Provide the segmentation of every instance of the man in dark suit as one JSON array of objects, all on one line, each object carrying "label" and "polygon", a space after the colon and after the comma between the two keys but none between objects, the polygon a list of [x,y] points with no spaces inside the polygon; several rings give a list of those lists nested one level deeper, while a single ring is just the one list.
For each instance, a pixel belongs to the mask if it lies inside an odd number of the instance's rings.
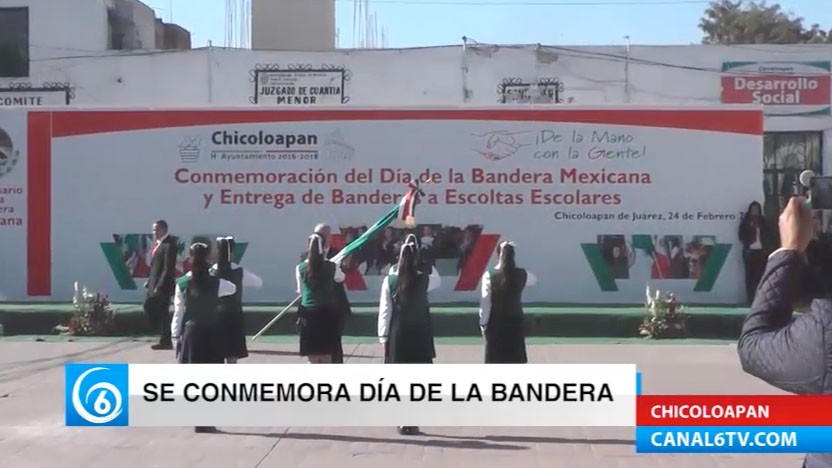
[{"label": "man in dark suit", "polygon": [[150,270],[148,280],[145,285],[147,292],[143,307],[151,325],[160,331],[160,338],[158,343],[153,345],[152,349],[160,350],[165,349],[172,349],[170,308],[171,300],[175,292],[175,270],[177,255],[177,243],[175,238],[169,234],[167,221],[160,219],[153,224],[153,235],[154,241],[151,252]]},{"label": "man in dark suit", "polygon": [[[806,302],[808,284],[829,279],[814,277],[814,272],[807,265],[805,251],[812,238],[812,216],[804,197],[792,197],[779,218],[781,247],[771,254],[748,315],[745,319],[738,343],[738,353],[744,371],[788,392],[800,395],[832,394],[832,373],[828,367],[832,354],[832,296],[826,295],[813,301],[806,312],[793,319],[793,312],[796,306]],[[832,454],[808,454],[804,462],[804,468],[832,468]]]},{"label": "man in dark suit", "polygon": [[[351,313],[351,306],[348,299],[344,283],[337,283],[335,292],[339,317],[339,335],[335,350],[332,356],[332,363],[343,363],[343,349],[341,337],[343,333],[347,319]],[[322,223],[315,226],[314,233],[319,234],[324,240],[324,251],[327,252],[326,258],[330,259],[336,254],[331,246],[331,228],[328,224]]]}]

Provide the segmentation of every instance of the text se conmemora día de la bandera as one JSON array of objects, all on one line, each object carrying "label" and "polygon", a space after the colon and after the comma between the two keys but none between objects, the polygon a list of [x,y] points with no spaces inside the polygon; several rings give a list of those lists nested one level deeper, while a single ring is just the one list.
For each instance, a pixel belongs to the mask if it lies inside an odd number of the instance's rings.
[{"label": "text se conmemora d\u00eda de la bandera", "polygon": [[381,381],[376,383],[363,383],[351,388],[345,384],[313,383],[272,383],[268,382],[196,383],[177,384],[169,383],[146,383],[143,387],[143,399],[148,402],[163,401],[216,402],[340,402],[367,401],[371,402],[404,401],[464,402],[468,401],[511,402],[614,402],[609,384],[579,383],[543,383],[513,384],[495,383],[488,385],[464,384],[413,383],[399,386]]}]

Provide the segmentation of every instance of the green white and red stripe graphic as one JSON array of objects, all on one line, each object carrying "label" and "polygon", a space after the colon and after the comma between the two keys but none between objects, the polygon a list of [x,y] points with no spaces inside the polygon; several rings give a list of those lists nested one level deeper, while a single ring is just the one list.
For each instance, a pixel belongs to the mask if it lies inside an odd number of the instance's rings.
[{"label": "green white and red stripe graphic", "polygon": [[[462,266],[453,289],[455,291],[472,291],[477,288],[481,278],[488,268],[489,263],[500,240],[500,235],[483,233],[478,235],[470,253]],[[352,268],[346,274],[345,284],[348,290],[355,291],[365,291],[369,289],[365,278],[359,268]],[[332,247],[340,250],[344,244],[344,235],[335,233],[332,238]]]}]

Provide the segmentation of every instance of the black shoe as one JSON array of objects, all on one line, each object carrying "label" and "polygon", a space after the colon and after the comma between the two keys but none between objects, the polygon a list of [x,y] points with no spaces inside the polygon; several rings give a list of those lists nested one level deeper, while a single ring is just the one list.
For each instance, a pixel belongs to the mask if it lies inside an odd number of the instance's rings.
[{"label": "black shoe", "polygon": [[172,350],[173,348],[172,344],[170,343],[158,343],[151,346],[152,351],[153,350]]},{"label": "black shoe", "polygon": [[418,435],[419,431],[418,427],[412,426],[402,426],[398,428],[398,430],[400,435]]},{"label": "black shoe", "polygon": [[194,428],[195,433],[215,433],[217,432],[217,428],[213,426],[198,426]]}]

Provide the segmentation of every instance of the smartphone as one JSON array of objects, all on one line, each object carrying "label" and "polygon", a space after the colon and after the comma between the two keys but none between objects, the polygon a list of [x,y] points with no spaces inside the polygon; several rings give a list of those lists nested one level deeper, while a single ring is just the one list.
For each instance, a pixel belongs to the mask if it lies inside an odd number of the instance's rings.
[{"label": "smartphone", "polygon": [[814,210],[832,210],[832,176],[818,176],[811,179],[810,184],[811,208]]}]

